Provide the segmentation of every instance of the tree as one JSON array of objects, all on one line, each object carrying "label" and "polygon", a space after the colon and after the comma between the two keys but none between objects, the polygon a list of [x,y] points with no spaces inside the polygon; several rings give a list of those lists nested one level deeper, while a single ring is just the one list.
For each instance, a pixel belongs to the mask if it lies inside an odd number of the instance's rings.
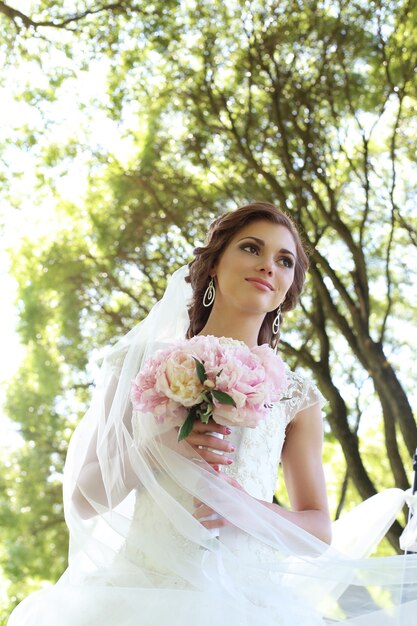
[{"label": "tree", "polygon": [[[389,466],[384,474],[384,486],[408,487],[408,463],[417,441],[417,428],[409,400],[410,388],[400,380],[402,357],[409,345],[408,336],[398,333],[397,319],[409,330],[417,309],[409,297],[415,272],[407,258],[415,258],[417,223],[411,208],[416,195],[414,181],[407,174],[415,161],[412,133],[416,123],[416,9],[411,2],[303,2],[198,2],[192,11],[180,3],[155,3],[146,8],[130,1],[101,7],[94,15],[83,9],[72,21],[67,65],[49,68],[52,77],[60,77],[45,97],[58,100],[60,91],[81,66],[93,65],[99,53],[108,67],[108,92],[86,107],[86,116],[104,110],[129,143],[129,158],[115,155],[110,146],[90,144],[87,194],[78,204],[56,199],[61,224],[53,237],[25,240],[13,264],[20,286],[22,335],[28,346],[28,359],[9,391],[9,411],[20,424],[27,442],[51,436],[47,460],[59,452],[58,469],[45,460],[35,476],[39,485],[60,471],[69,434],[88,401],[92,373],[85,367],[92,347],[103,345],[141,319],[163,289],[167,273],[188,259],[195,241],[203,238],[207,222],[217,213],[256,198],[269,200],[288,211],[299,224],[311,254],[311,273],[299,312],[287,316],[282,347],[291,363],[312,371],[328,401],[329,440],[338,442],[345,457],[336,514],[343,508],[347,491],[367,498],[378,490],[374,450],[369,455],[361,430],[375,433],[375,427],[361,426],[361,415],[374,411],[380,420]],[[52,182],[86,151],[86,135],[74,133],[66,146],[50,140],[42,125],[30,129],[43,183]],[[20,17],[20,37],[35,36],[42,22],[66,22],[62,6],[40,3],[32,25]],[[29,102],[43,102],[44,95],[30,84],[25,96]],[[390,542],[397,545],[399,523],[389,533]],[[16,512],[27,493],[16,494]],[[32,455],[29,447],[20,462]],[[30,407],[41,416],[31,416]]]}]

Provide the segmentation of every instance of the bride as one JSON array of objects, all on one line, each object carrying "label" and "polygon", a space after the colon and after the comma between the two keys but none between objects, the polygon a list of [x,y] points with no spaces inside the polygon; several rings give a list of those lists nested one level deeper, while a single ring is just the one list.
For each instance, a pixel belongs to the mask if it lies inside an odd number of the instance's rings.
[{"label": "bride", "polygon": [[[268,203],[254,203],[218,217],[212,225],[205,245],[195,250],[195,259],[172,276],[164,296],[145,319],[106,353],[90,409],[77,428],[70,443],[64,477],[64,503],[70,538],[69,567],[55,586],[31,595],[12,612],[8,626],[209,626],[320,626],[337,623],[359,626],[412,625],[417,609],[417,554],[405,557],[365,558],[387,530],[407,498],[400,489],[387,490],[356,508],[333,526],[330,521],[321,456],[322,438],[321,395],[312,382],[289,370],[282,400],[271,406],[267,418],[254,428],[220,426],[211,419],[207,425],[197,421],[188,437],[178,442],[177,431],[131,408],[130,393],[132,380],[155,351],[185,337],[210,335],[244,343],[249,348],[266,343],[273,347],[278,343],[281,318],[297,304],[307,268],[307,258],[295,226],[287,215]],[[272,502],[280,461],[291,504],[291,511]]]}]

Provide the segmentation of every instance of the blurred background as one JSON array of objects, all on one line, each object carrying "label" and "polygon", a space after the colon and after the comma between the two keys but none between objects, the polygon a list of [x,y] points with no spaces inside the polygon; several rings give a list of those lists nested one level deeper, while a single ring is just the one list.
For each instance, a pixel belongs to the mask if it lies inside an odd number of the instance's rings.
[{"label": "blurred background", "polygon": [[[393,486],[408,488],[412,475],[411,457],[417,445],[416,407],[417,227],[417,5],[411,1],[214,0],[92,1],[11,0],[0,3],[0,247],[1,419],[0,434],[0,624],[4,625],[11,608],[30,591],[55,582],[66,567],[67,535],[62,506],[61,479],[68,441],[91,396],[96,355],[142,319],[164,290],[167,276],[190,259],[193,248],[203,240],[209,223],[217,214],[254,200],[270,201],[289,212],[300,228],[310,253],[311,269],[300,307],[285,318],[280,348],[283,359],[315,379],[325,398],[325,466],[333,519],[379,490]],[[395,554],[405,516],[400,517],[379,548],[379,554]],[[287,502],[281,479],[277,479],[277,501]]]}]

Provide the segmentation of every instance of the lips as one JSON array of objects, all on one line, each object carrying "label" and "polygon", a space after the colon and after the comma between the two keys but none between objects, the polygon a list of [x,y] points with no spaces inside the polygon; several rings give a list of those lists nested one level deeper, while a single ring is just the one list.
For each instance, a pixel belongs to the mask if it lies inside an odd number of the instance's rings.
[{"label": "lips", "polygon": [[256,283],[267,288],[271,291],[274,291],[274,289],[272,285],[267,281],[261,278],[255,277],[251,277],[246,279],[249,282]]}]

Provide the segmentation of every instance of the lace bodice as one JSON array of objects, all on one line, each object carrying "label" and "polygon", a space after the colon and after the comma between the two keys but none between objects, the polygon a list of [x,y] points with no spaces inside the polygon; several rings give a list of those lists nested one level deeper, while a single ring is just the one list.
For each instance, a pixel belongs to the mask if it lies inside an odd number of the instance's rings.
[{"label": "lace bodice", "polygon": [[317,403],[323,404],[324,398],[313,383],[298,374],[287,370],[287,376],[288,384],[283,394],[285,399],[273,405],[269,414],[256,428],[236,428],[228,438],[236,448],[232,466],[221,467],[223,471],[238,481],[245,490],[253,496],[263,500],[272,501],[276,485],[278,467],[285,438],[286,427],[298,412]]}]

